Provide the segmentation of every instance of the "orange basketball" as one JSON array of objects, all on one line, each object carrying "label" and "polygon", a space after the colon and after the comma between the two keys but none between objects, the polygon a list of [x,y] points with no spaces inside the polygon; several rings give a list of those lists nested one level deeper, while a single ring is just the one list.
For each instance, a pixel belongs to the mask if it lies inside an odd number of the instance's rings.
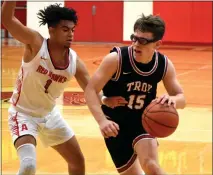
[{"label": "orange basketball", "polygon": [[174,133],[179,123],[179,116],[177,111],[172,105],[168,106],[168,104],[162,104],[164,105],[155,102],[151,102],[146,108],[142,116],[142,123],[145,130],[151,135],[159,138],[166,137]]}]

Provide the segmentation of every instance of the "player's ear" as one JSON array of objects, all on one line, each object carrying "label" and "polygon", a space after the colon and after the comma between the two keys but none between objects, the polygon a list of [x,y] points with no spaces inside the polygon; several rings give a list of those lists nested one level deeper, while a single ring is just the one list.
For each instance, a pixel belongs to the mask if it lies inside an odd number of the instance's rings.
[{"label": "player's ear", "polygon": [[55,28],[53,27],[49,27],[48,29],[50,34],[53,34],[55,32]]},{"label": "player's ear", "polygon": [[158,40],[156,43],[155,47],[156,47],[157,50],[161,45],[162,43],[162,40]]},{"label": "player's ear", "polygon": [[54,28],[50,27],[48,28],[49,32],[52,32],[54,30],[52,29]]}]

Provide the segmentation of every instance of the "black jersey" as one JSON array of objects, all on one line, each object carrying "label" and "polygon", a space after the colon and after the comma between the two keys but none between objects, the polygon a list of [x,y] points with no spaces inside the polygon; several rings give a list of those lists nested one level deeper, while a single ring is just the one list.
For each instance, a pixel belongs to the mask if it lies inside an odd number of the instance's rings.
[{"label": "black jersey", "polygon": [[154,99],[156,98],[157,89],[157,85],[163,78],[166,72],[167,68],[168,60],[166,56],[155,50],[155,52],[152,59],[149,63],[145,64],[137,62],[133,57],[133,46],[127,47],[114,47],[110,52],[117,52],[119,57],[119,62],[118,66],[117,71],[104,87],[103,90],[104,95],[108,97],[115,96],[121,96],[125,98],[128,102],[127,106],[121,107],[117,107],[113,109],[106,106],[102,105],[103,112],[107,115],[113,119],[121,119],[125,116],[134,117],[141,117],[142,114],[147,105]]}]

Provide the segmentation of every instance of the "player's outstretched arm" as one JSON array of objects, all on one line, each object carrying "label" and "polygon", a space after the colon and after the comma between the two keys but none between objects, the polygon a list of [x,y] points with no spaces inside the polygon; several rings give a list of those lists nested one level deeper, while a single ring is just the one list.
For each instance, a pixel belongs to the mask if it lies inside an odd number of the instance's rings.
[{"label": "player's outstretched arm", "polygon": [[33,30],[23,25],[14,15],[16,4],[16,2],[14,1],[4,1],[2,8],[2,22],[5,27],[11,34],[14,38],[25,44],[33,45],[34,44],[41,45],[41,44],[43,40],[42,36],[36,31]]}]

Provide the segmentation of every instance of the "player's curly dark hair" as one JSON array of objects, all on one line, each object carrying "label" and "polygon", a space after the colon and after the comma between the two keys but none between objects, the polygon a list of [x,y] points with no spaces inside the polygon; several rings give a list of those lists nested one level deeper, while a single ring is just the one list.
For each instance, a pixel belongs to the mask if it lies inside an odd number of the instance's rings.
[{"label": "player's curly dark hair", "polygon": [[155,41],[162,39],[164,35],[165,31],[165,23],[161,17],[159,16],[150,15],[146,16],[143,13],[142,16],[138,19],[136,21],[134,25],[134,31],[138,30],[142,32],[149,32],[153,33],[153,34]]},{"label": "player's curly dark hair", "polygon": [[68,20],[74,22],[75,26],[77,24],[78,20],[77,14],[75,10],[71,8],[61,7],[60,5],[62,4],[53,4],[55,5],[50,5],[43,10],[39,10],[39,13],[38,11],[37,15],[40,20],[40,26],[43,25],[47,24],[49,28],[50,27],[55,27],[60,21],[61,20]]}]

